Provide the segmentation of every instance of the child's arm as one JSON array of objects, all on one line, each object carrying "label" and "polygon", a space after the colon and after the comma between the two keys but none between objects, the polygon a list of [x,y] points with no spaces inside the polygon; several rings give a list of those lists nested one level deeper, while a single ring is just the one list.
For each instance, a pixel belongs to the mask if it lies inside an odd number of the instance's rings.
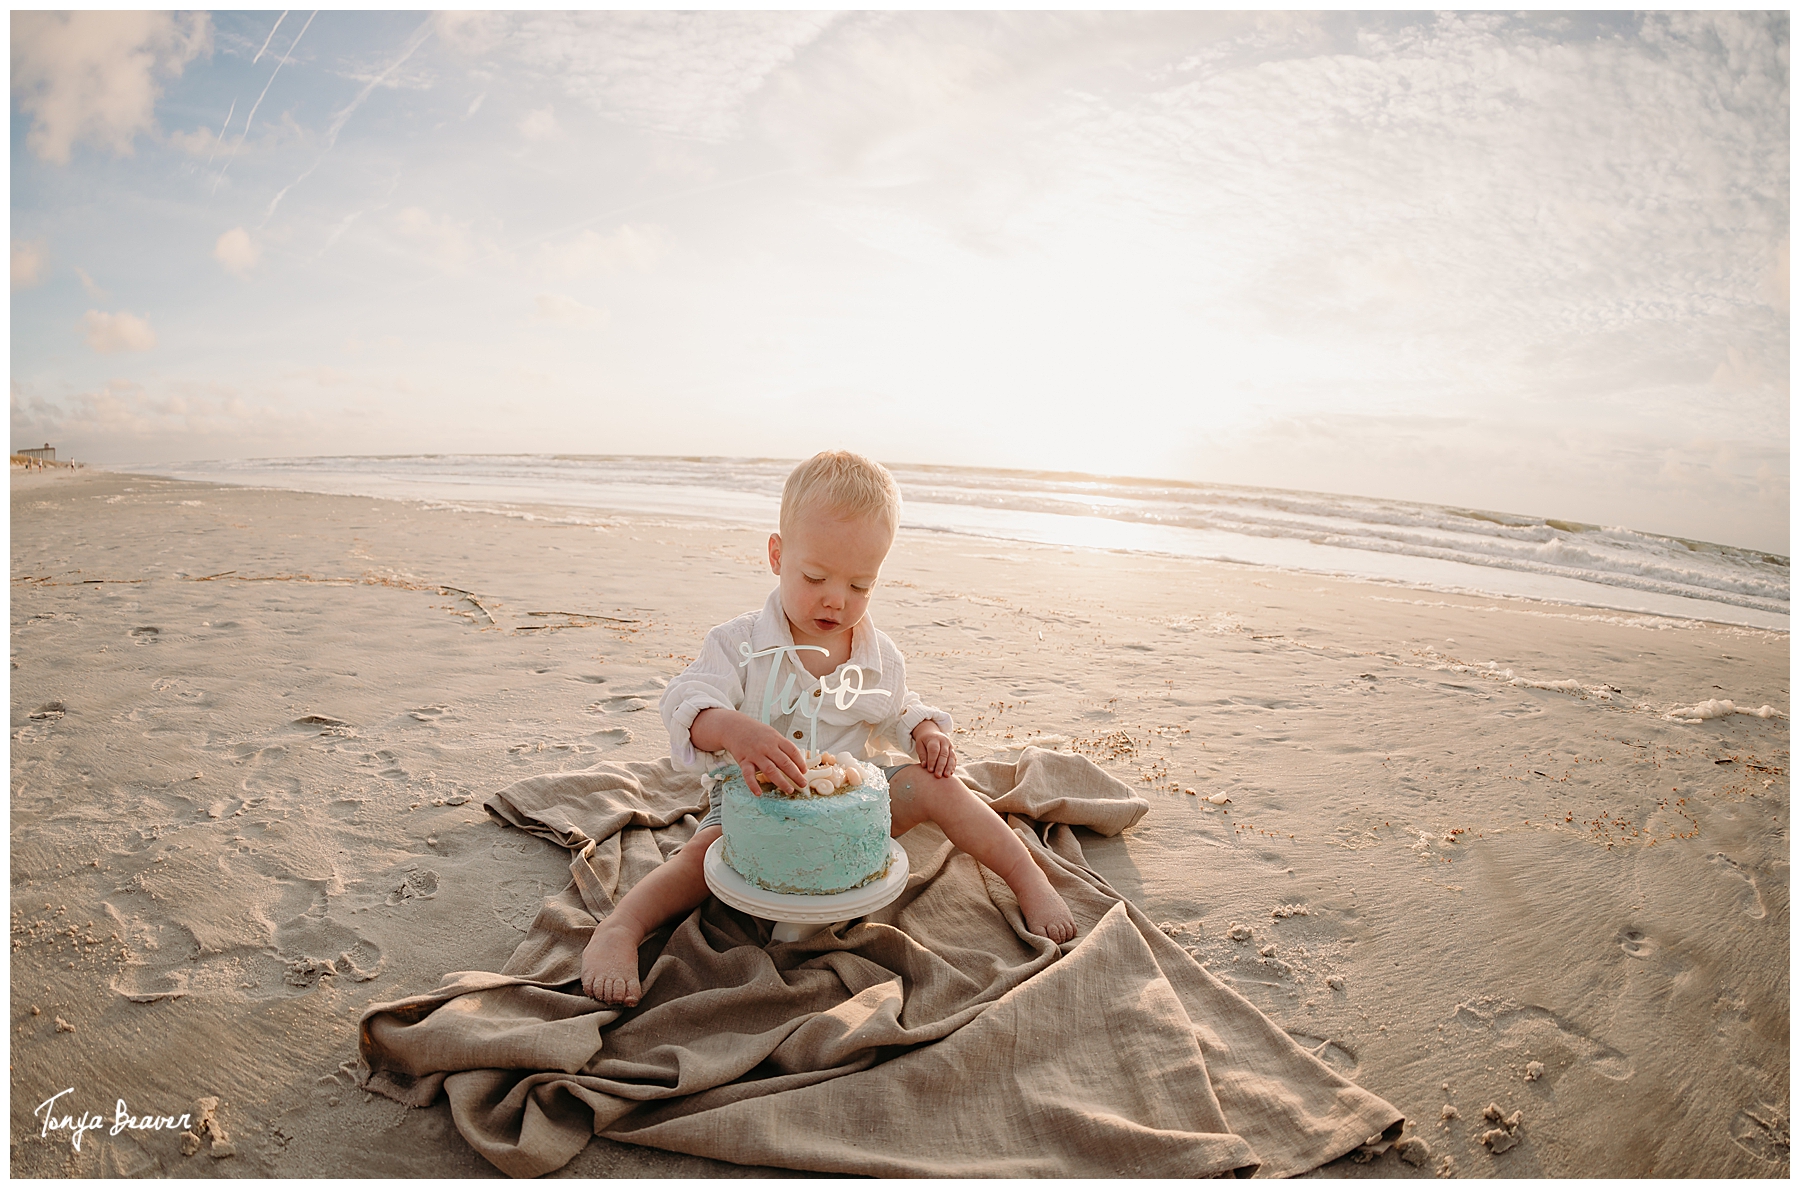
[{"label": "child's arm", "polygon": [[693,765],[705,762],[696,753],[697,742],[691,736],[691,726],[699,715],[712,708],[734,709],[742,704],[744,695],[742,674],[733,646],[737,620],[709,630],[695,660],[669,684],[660,700],[660,712],[669,735],[672,757],[678,765]]},{"label": "child's arm", "polygon": [[696,715],[689,729],[689,737],[696,748],[707,751],[727,750],[737,762],[751,791],[758,796],[761,791],[754,776],[760,771],[785,792],[795,793],[805,781],[805,763],[799,748],[779,731],[739,711],[713,706]]},{"label": "child's arm", "polygon": [[933,719],[928,718],[919,722],[912,732],[912,737],[920,765],[937,777],[949,777],[958,765],[951,739]]},{"label": "child's arm", "polygon": [[895,691],[886,708],[892,717],[876,726],[876,732],[896,741],[910,740],[920,764],[936,776],[945,777],[953,773],[957,760],[949,737],[954,724],[950,715],[925,703],[921,697],[906,685],[904,657],[883,634],[880,641],[884,683]]}]

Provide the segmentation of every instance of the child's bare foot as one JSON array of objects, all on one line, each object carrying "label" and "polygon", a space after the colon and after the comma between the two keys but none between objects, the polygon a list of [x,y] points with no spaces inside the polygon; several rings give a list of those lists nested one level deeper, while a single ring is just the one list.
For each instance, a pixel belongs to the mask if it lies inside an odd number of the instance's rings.
[{"label": "child's bare foot", "polygon": [[609,927],[604,921],[595,930],[583,953],[581,982],[583,991],[600,1002],[636,1006],[641,996],[641,987],[638,977],[638,943],[632,941],[627,930],[621,927]]},{"label": "child's bare foot", "polygon": [[1023,881],[1031,885],[1025,888],[1014,888],[1029,931],[1061,944],[1070,940],[1076,935],[1076,926],[1071,913],[1065,902],[1040,872],[1034,872],[1038,879]]}]

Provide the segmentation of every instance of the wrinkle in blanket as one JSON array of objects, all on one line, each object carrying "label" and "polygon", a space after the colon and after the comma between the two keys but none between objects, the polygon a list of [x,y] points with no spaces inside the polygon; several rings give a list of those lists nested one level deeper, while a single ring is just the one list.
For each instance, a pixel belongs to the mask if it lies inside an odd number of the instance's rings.
[{"label": "wrinkle in blanket", "polygon": [[706,798],[667,762],[614,765],[516,782],[487,802],[497,819],[571,849],[571,883],[549,899],[501,973],[452,973],[437,990],[368,1009],[360,1033],[368,1087],[415,1106],[447,1096],[456,1125],[475,1149],[506,1173],[530,1177],[563,1167],[595,1135],[718,1159],[844,1174],[977,1176],[1292,1175],[1328,1161],[1401,1124],[1392,1105],[1341,1078],[1198,964],[1085,864],[1077,826],[1113,835],[1139,820],[1149,805],[1084,758],[1029,748],[1015,761],[968,764],[959,775],[1005,815],[1077,918],[1078,938],[1061,946],[1029,933],[1009,888],[926,823],[902,838],[912,868],[904,895],[878,912],[795,943],[770,944],[770,925],[711,900],[651,937],[639,952],[644,997],[634,1010],[605,1007],[579,992],[580,955],[597,916],[692,835]]}]

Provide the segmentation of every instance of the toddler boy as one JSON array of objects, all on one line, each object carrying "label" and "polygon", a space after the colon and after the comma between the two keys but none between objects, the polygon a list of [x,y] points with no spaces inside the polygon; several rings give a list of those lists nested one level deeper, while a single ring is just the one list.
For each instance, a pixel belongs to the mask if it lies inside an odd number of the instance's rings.
[{"label": "toddler boy", "polygon": [[[867,758],[871,739],[910,740],[918,761],[892,773],[888,783],[893,837],[924,821],[936,822],[951,842],[1004,879],[1018,899],[1029,930],[1059,943],[1072,939],[1076,929],[1068,907],[1003,819],[953,775],[957,761],[949,735],[951,720],[905,687],[902,654],[865,616],[880,567],[894,540],[899,515],[899,490],[884,467],[860,456],[839,451],[822,453],[795,468],[784,488],[778,532],[768,539],[768,557],[779,584],[763,608],[711,629],[697,659],[664,692],[661,709],[678,766],[711,767],[699,753],[728,751],[754,790],[758,776],[790,793],[804,780],[805,760],[797,741],[806,737],[812,713],[817,715],[817,749]],[[595,929],[582,959],[582,989],[603,1002],[634,1006],[641,997],[637,949],[650,930],[700,904],[708,894],[702,864],[706,850],[722,831],[716,802],[689,844],[630,890]],[[806,702],[767,725],[743,711],[747,690],[762,691],[771,664],[804,669],[795,675],[802,698],[820,702],[816,712]],[[818,692],[821,678],[840,686],[844,664],[860,664],[867,692],[844,711]],[[778,646],[813,645],[826,651],[777,652],[740,668],[745,641],[753,652]]]}]

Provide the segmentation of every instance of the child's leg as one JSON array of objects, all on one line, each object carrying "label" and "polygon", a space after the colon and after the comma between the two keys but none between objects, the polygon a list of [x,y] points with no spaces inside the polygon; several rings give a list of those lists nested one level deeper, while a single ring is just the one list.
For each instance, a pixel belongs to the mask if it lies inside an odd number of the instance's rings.
[{"label": "child's leg", "polygon": [[897,837],[926,819],[938,824],[950,841],[1004,880],[1018,898],[1029,931],[1060,943],[1074,938],[1076,927],[1069,909],[1019,839],[1000,816],[955,777],[938,778],[916,763],[896,773],[889,785],[893,836]]},{"label": "child's leg", "polygon": [[704,853],[721,832],[720,827],[710,826],[697,832],[683,849],[633,886],[606,918],[597,925],[583,954],[581,977],[583,991],[601,1002],[635,1006],[642,995],[638,975],[638,948],[647,934],[673,917],[688,913],[709,895],[703,868]]}]

